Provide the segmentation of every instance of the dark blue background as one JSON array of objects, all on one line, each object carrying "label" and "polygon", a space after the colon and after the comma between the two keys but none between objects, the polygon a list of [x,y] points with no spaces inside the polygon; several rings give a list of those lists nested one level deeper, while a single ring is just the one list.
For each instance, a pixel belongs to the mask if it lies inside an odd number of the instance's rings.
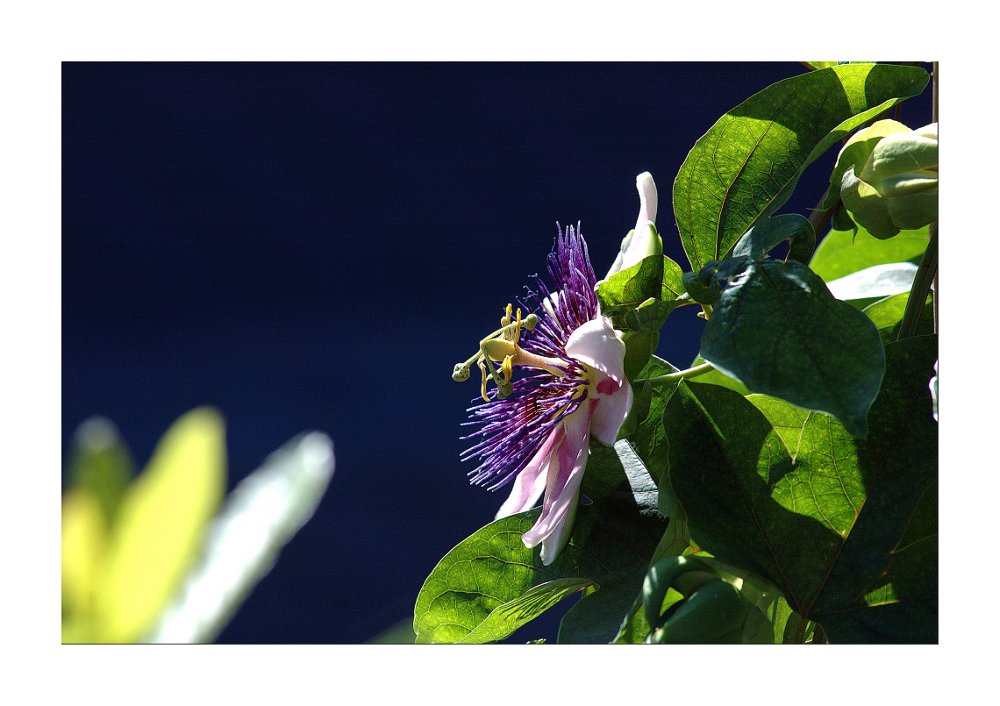
[{"label": "dark blue background", "polygon": [[[351,64],[72,63],[63,65],[63,444],[88,415],[104,414],[116,423],[141,465],[171,422],[196,405],[214,405],[226,416],[231,487],[276,448],[302,430],[319,429],[335,439],[337,471],[318,512],[288,547],[221,636],[221,642],[363,642],[411,614],[422,580],[449,548],[491,519],[505,495],[469,486],[459,458],[459,423],[478,383],[452,383],[451,366],[472,354],[479,338],[495,327],[503,305],[520,294],[528,276],[543,269],[557,223],[581,223],[599,276],[605,272],[637,214],[636,174],[649,169],[659,184],[665,252],[686,268],[669,205],[672,180],[693,142],[725,111],[773,82],[806,71],[800,64],[559,64]],[[684,367],[697,355],[699,322],[689,307],[674,314],[662,335],[659,354]],[[809,170],[787,211],[806,212],[824,190],[832,154]],[[554,638],[555,616],[520,634]]]}]

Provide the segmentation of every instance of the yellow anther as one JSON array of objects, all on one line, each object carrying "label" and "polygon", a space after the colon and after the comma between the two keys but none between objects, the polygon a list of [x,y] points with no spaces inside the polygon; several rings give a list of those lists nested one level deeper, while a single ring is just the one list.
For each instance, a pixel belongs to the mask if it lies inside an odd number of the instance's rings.
[{"label": "yellow anther", "polygon": [[478,360],[478,366],[481,372],[482,377],[481,390],[481,395],[485,402],[490,402],[489,398],[486,393],[487,381],[487,374],[484,362],[484,358],[481,356]]},{"label": "yellow anther", "polygon": [[512,378],[513,360],[513,355],[507,355],[504,359],[501,368],[503,374],[503,378],[505,382],[509,383]]}]

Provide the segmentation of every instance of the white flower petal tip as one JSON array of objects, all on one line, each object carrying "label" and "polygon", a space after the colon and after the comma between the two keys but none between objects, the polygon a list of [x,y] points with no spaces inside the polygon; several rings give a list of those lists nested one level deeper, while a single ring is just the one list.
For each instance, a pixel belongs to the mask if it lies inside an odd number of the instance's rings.
[{"label": "white flower petal tip", "polygon": [[643,172],[636,177],[636,184],[640,200],[640,206],[638,218],[636,224],[637,231],[648,222],[655,223],[658,204],[658,196],[656,187],[652,175],[648,172]]}]

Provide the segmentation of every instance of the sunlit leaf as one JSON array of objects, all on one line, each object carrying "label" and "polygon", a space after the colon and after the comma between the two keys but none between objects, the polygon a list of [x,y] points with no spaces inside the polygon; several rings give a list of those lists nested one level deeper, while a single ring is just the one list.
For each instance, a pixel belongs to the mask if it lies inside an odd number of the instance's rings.
[{"label": "sunlit leaf", "polygon": [[122,500],[117,524],[109,546],[104,577],[95,599],[95,621],[100,630],[95,641],[122,643],[143,639],[162,609],[174,594],[202,548],[206,526],[217,510],[225,489],[225,452],[223,422],[216,412],[201,407],[181,417],[162,438],[147,468],[128,488]]},{"label": "sunlit leaf", "polygon": [[891,239],[879,240],[860,227],[856,235],[850,231],[832,230],[820,241],[809,263],[810,269],[827,282],[831,281],[873,266],[901,262],[917,262],[925,250],[929,241],[928,229],[904,230]]},{"label": "sunlit leaf", "polygon": [[470,632],[459,641],[462,644],[476,644],[499,641],[540,615],[563,599],[594,584],[592,580],[571,577],[552,580],[533,586],[522,594],[496,607]]},{"label": "sunlit leaf", "polygon": [[828,282],[828,289],[835,298],[845,301],[872,298],[882,298],[908,292],[911,288],[918,266],[908,262],[900,262],[873,266]]},{"label": "sunlit leaf", "polygon": [[896,103],[920,93],[928,82],[927,72],[917,67],[868,64],[849,64],[826,68],[779,81],[727,112],[698,140],[682,166],[674,183],[673,205],[682,244],[695,272],[710,260],[721,259],[758,219],[773,213],[787,200],[805,167],[848,134]]},{"label": "sunlit leaf", "polygon": [[75,488],[65,494],[62,504],[62,574],[63,642],[88,642],[92,640],[93,620],[92,608],[107,544],[108,526],[99,497],[86,488]]}]

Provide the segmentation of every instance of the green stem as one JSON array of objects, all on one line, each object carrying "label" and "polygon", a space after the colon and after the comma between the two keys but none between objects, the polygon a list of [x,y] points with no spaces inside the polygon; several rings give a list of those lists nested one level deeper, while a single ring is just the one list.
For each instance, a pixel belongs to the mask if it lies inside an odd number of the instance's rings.
[{"label": "green stem", "polygon": [[[938,62],[932,62],[932,123],[938,123],[939,66]],[[939,312],[938,308],[939,298],[939,284],[937,271],[935,271],[932,296],[934,332],[937,333],[939,325]],[[937,223],[936,221],[928,227],[932,238],[936,240],[937,230]]]},{"label": "green stem", "polygon": [[666,385],[683,379],[696,377],[712,371],[716,368],[709,363],[705,363],[682,371],[644,379],[638,379],[634,381],[637,384],[644,382],[649,382],[652,386],[662,385]]},{"label": "green stem", "polygon": [[929,227],[930,239],[927,247],[920,261],[906,305],[897,336],[897,340],[915,336],[931,285],[937,274],[937,230],[936,222]]}]

